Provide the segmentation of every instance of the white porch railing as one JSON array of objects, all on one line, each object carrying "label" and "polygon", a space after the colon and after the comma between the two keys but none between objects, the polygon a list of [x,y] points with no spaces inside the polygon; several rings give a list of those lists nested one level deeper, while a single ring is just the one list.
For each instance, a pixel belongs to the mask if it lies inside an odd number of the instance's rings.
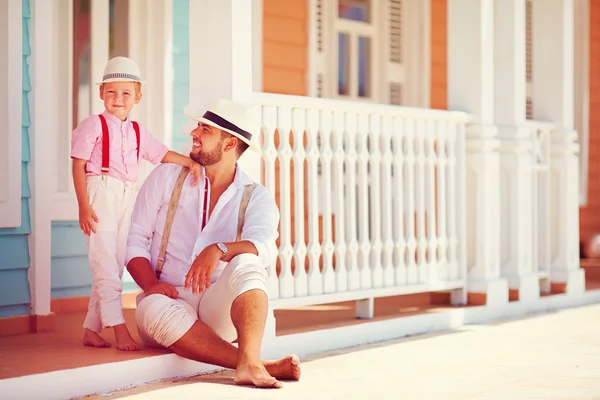
[{"label": "white porch railing", "polygon": [[526,126],[530,131],[532,150],[533,183],[532,188],[533,219],[532,223],[533,231],[533,267],[541,279],[540,289],[544,293],[550,293],[550,281],[549,276],[551,264],[551,184],[551,162],[552,132],[555,128],[553,124],[547,122],[533,121],[527,121]]},{"label": "white porch railing", "polygon": [[263,182],[276,196],[281,214],[278,266],[270,271],[269,288],[273,307],[278,308],[352,300],[366,300],[358,304],[358,315],[364,317],[372,316],[373,298],[421,292],[461,290],[463,302],[466,284],[465,201],[465,129],[469,116],[463,113],[258,93],[253,95],[253,102],[262,120],[262,163]]}]

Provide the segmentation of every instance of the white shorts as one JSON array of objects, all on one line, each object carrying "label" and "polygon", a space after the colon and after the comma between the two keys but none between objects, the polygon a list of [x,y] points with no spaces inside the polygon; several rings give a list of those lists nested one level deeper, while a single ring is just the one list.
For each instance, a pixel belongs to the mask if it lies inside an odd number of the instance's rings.
[{"label": "white shorts", "polygon": [[237,333],[230,316],[231,307],[235,299],[240,295],[250,290],[258,289],[264,291],[267,295],[267,271],[255,254],[242,254],[235,257],[229,262],[216,282],[212,284],[209,289],[202,294],[193,295],[191,289],[184,291],[183,287],[177,287],[179,299],[172,299],[163,295],[155,294],[145,297],[142,293],[137,297],[136,322],[139,334],[146,345],[168,347],[180,339],[199,320],[211,327],[221,338],[228,342],[233,342],[237,337]]}]

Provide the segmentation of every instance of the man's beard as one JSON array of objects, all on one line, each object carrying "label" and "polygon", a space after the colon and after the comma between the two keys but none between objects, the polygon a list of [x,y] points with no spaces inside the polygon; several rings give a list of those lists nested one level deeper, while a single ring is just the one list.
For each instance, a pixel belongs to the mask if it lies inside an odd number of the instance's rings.
[{"label": "man's beard", "polygon": [[206,166],[210,166],[215,164],[221,161],[223,153],[221,149],[220,142],[213,151],[208,152],[204,152],[200,150],[198,153],[190,152],[190,158],[201,165]]}]

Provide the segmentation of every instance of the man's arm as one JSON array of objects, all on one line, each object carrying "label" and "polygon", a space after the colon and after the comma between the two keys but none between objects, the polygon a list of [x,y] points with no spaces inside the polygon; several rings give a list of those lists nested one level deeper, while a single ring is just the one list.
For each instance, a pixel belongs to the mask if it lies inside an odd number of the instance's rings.
[{"label": "man's arm", "polygon": [[223,253],[215,243],[208,246],[197,256],[187,273],[184,287],[186,291],[191,286],[193,293],[201,293],[209,287],[212,276],[220,261],[229,261],[238,255],[248,253],[257,255],[265,267],[274,264],[277,257],[278,251],[275,242],[278,236],[279,211],[271,193],[263,188],[257,188],[248,205],[240,242],[223,243],[227,248],[227,253],[222,260]]}]

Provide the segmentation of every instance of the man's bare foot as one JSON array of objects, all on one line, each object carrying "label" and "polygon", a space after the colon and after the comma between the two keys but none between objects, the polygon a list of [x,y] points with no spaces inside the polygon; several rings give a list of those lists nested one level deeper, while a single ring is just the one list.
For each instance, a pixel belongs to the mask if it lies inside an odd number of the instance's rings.
[{"label": "man's bare foot", "polygon": [[86,346],[102,348],[106,348],[111,347],[111,343],[105,340],[97,333],[87,328],[84,330],[83,345]]},{"label": "man's bare foot", "polygon": [[237,367],[234,378],[234,382],[239,385],[253,385],[260,388],[281,388],[282,384],[277,379],[270,375],[262,364],[258,363],[248,363],[240,361]]},{"label": "man's bare foot", "polygon": [[125,324],[120,324],[113,327],[116,341],[117,343],[117,349],[124,351],[139,351],[139,345],[134,341],[129,332]]},{"label": "man's bare foot", "polygon": [[299,380],[301,375],[300,361],[297,355],[293,354],[285,357],[279,360],[271,361],[264,361],[263,363],[266,369],[269,374],[277,379],[286,380]]}]

